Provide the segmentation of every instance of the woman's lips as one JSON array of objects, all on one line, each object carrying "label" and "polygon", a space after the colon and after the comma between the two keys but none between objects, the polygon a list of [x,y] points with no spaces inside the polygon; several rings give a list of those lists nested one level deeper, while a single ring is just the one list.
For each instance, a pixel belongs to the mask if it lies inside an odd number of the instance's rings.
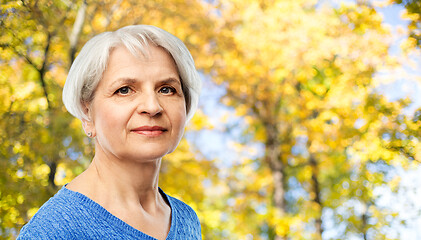
[{"label": "woman's lips", "polygon": [[131,130],[131,131],[142,135],[154,137],[155,136],[159,136],[168,130],[164,128],[159,126],[142,126],[137,128]]}]

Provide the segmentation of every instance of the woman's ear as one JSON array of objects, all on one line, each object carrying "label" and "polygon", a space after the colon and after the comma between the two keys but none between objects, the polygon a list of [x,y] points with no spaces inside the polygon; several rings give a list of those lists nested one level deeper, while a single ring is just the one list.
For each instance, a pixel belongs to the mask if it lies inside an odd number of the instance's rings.
[{"label": "woman's ear", "polygon": [[84,110],[85,114],[88,118],[89,119],[82,118],[82,126],[87,136],[91,138],[94,138],[96,135],[94,123],[92,120],[92,113],[91,108],[89,104],[84,104]]}]

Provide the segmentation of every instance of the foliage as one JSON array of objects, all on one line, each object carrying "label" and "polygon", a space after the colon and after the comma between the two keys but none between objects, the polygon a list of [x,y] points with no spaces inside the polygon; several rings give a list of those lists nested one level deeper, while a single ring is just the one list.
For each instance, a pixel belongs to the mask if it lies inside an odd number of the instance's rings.
[{"label": "foliage", "polygon": [[[91,150],[83,147],[83,138],[80,133],[80,124],[70,118],[60,103],[61,95],[60,89],[65,77],[62,60],[64,43],[61,37],[65,34],[64,29],[60,27],[70,15],[66,15],[68,8],[60,2],[53,4],[50,0],[47,4],[40,3],[41,8],[26,2],[10,1],[2,4],[1,26],[2,32],[0,39],[2,50],[0,58],[1,78],[0,76],[1,92],[2,132],[0,142],[1,162],[3,169],[0,178],[1,199],[0,204],[0,219],[1,225],[0,236],[5,237],[14,236],[18,230],[35,213],[36,209],[54,193],[57,185],[61,185],[63,180],[71,178],[80,172],[80,166],[85,162],[85,158],[74,158],[80,153],[89,158]],[[54,21],[56,26],[51,26]]]},{"label": "foliage", "polygon": [[[248,123],[245,134],[266,145],[264,158],[248,161],[255,166],[253,171],[246,170],[249,164],[239,165],[233,172],[230,197],[239,201],[230,213],[237,224],[230,230],[242,239],[248,234],[271,239],[321,239],[326,227],[323,220],[327,213],[332,213],[330,220],[344,227],[341,237],[346,238],[360,234],[366,238],[383,238],[384,218],[395,213],[377,207],[375,189],[386,184],[395,190],[399,179],[391,173],[394,165],[401,161],[405,162],[404,158],[383,143],[384,134],[396,128],[396,121],[407,102],[387,102],[383,96],[376,94],[373,76],[379,69],[396,67],[396,61],[386,54],[390,45],[382,39],[387,39],[390,33],[381,23],[381,18],[375,9],[364,3],[343,5],[337,8],[321,5],[316,1],[248,1],[222,1],[215,64],[211,72],[215,81],[226,86],[227,93],[221,102],[234,108]],[[256,225],[249,222],[250,218],[255,220]]]},{"label": "foliage", "polygon": [[[350,238],[355,235],[365,239],[386,239],[384,227],[399,214],[377,204],[379,187],[386,187],[396,192],[399,187],[399,178],[393,170],[396,165],[410,167],[420,159],[420,110],[412,116],[403,115],[403,109],[409,104],[409,100],[387,101],[376,89],[375,73],[383,69],[398,67],[398,62],[388,54],[390,33],[382,24],[380,15],[370,5],[360,1],[356,4],[343,4],[336,7],[306,0],[137,1],[131,0],[81,1],[49,0],[29,1],[1,1],[0,70],[0,167],[5,170],[0,173],[0,238],[14,238],[20,228],[57,189],[83,171],[93,156],[92,145],[81,129],[80,122],[66,112],[61,102],[61,91],[69,66],[84,43],[95,34],[131,24],[152,24],[167,30],[183,40],[191,51],[199,70],[224,88],[226,94],[221,99],[222,104],[231,107],[242,121],[244,132],[239,142],[233,144],[240,157],[235,162],[217,165],[227,160],[204,155],[194,142],[183,139],[176,151],[164,158],[159,184],[166,192],[185,201],[197,211],[202,223],[204,239],[320,239],[336,225],[336,238]],[[211,131],[213,127],[204,113],[200,110],[187,130],[188,134]],[[262,143],[264,152],[255,158],[247,155],[249,143]],[[410,7],[407,13],[416,14]],[[240,127],[237,121],[233,127]]]},{"label": "foliage", "polygon": [[[81,129],[80,121],[74,118],[67,113],[61,101],[61,91],[69,66],[84,42],[95,34],[130,24],[153,24],[168,30],[182,39],[194,53],[200,52],[205,43],[207,32],[202,32],[198,29],[209,29],[209,22],[201,11],[206,7],[198,3],[190,3],[175,1],[169,4],[158,1],[151,1],[141,4],[137,1],[20,1],[2,1],[0,21],[2,31],[0,37],[0,71],[1,97],[0,110],[2,115],[0,144],[1,166],[5,171],[0,172],[0,238],[14,238],[22,225],[28,221],[42,204],[57,191],[59,187],[68,182],[85,169],[93,155],[92,145]],[[186,179],[194,179],[199,182],[211,175],[212,161],[195,161],[195,155],[191,154],[187,142],[183,141],[173,158],[163,165],[163,171],[173,176],[162,176],[162,182],[168,186],[168,193],[176,195],[200,209],[200,205],[193,202],[202,202],[203,195],[198,187],[196,192],[189,192],[185,195],[179,190]],[[203,126],[205,116],[195,118],[194,123]],[[179,171],[181,162],[190,167],[190,171]],[[139,17],[134,18],[127,15]]]},{"label": "foliage", "polygon": [[405,17],[409,20],[410,20],[410,23],[408,27],[409,32],[409,39],[413,46],[414,45],[420,47],[421,45],[421,30],[420,32],[421,26],[421,2],[418,0],[391,0],[392,3],[399,4],[403,5],[406,8],[407,12]]}]

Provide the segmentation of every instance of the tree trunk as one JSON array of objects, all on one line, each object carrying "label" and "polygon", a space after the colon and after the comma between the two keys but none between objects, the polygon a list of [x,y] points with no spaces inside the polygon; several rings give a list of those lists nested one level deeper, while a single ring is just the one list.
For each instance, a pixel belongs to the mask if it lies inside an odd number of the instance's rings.
[{"label": "tree trunk", "polygon": [[364,205],[365,209],[365,210],[362,216],[361,215],[362,221],[361,231],[363,235],[363,239],[366,240],[368,239],[367,233],[368,231],[368,225],[367,221],[369,217],[368,212],[370,210],[368,210],[371,204],[369,202],[367,205],[367,203]]},{"label": "tree trunk", "polygon": [[72,31],[69,37],[70,48],[69,51],[69,69],[75,58],[75,56],[77,49],[77,45],[81,31],[82,31],[83,26],[86,16],[86,12],[87,4],[86,0],[84,0],[81,5],[77,13],[77,15],[75,21],[73,25]]},{"label": "tree trunk", "polygon": [[55,161],[53,161],[48,164],[48,165],[50,169],[50,172],[48,178],[49,185],[55,189],[57,187],[55,183],[55,176],[57,168],[57,165]]},{"label": "tree trunk", "polygon": [[319,170],[317,161],[314,155],[310,153],[310,164],[312,171],[312,179],[311,177],[312,183],[312,192],[314,193],[313,202],[317,204],[319,207],[319,213],[316,218],[315,221],[315,225],[317,237],[316,238],[317,240],[321,240],[322,238],[323,231],[322,220],[321,215],[322,217],[322,209],[323,209],[321,200],[320,195],[320,185],[318,180]]},{"label": "tree trunk", "polygon": [[[266,146],[266,160],[271,170],[273,178],[274,183],[273,196],[273,203],[275,207],[279,209],[283,216],[286,212],[285,198],[284,179],[284,166],[281,160],[280,142],[279,137],[279,132],[275,125],[270,124],[266,124],[267,137]],[[275,240],[283,240],[287,239],[287,234],[283,235],[284,236],[275,235]]]}]

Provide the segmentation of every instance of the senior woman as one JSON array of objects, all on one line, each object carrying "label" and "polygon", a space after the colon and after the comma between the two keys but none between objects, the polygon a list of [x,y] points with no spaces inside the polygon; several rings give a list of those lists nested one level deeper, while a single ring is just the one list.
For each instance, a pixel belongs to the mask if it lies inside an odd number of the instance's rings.
[{"label": "senior woman", "polygon": [[189,51],[180,40],[167,32],[154,26],[137,25],[122,28],[114,32],[103,33],[88,41],[72,65],[63,90],[63,102],[70,113],[81,120],[84,131],[95,143],[95,155],[89,167],[72,181],[59,190],[57,194],[44,204],[29,222],[22,229],[17,239],[201,239],[201,229],[199,220],[194,210],[184,203],[166,194],[158,186],[158,178],[162,157],[174,150],[182,137],[186,123],[193,115],[197,106],[201,83]]}]

